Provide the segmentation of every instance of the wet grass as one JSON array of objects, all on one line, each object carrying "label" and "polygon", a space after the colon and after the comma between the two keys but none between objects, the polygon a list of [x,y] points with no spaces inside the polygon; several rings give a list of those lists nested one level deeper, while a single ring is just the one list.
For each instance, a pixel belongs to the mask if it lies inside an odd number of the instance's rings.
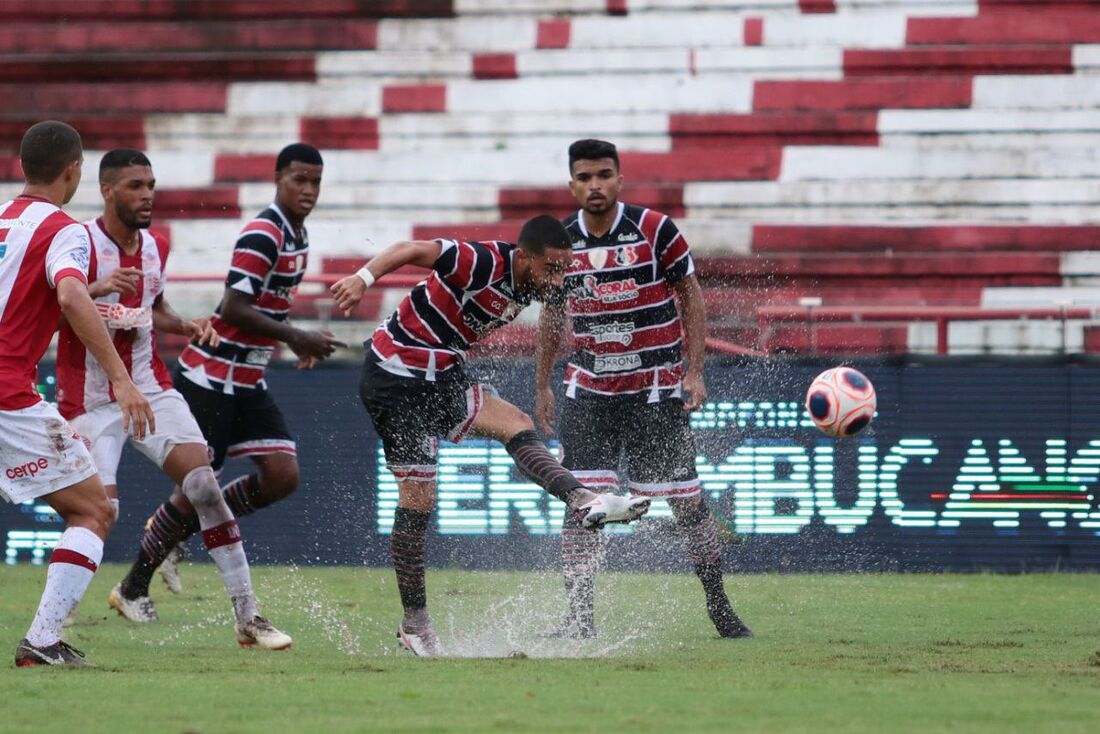
[{"label": "wet grass", "polygon": [[[717,640],[704,614],[697,582],[689,575],[608,574],[601,583],[599,640],[568,644],[539,638],[560,612],[559,582],[555,575],[437,571],[428,576],[437,628],[453,653],[466,657],[421,661],[398,653],[392,641],[399,610],[391,574],[380,570],[258,568],[255,577],[266,614],[297,639],[293,650],[275,654],[235,647],[225,601],[212,566],[185,566],[186,592],[176,598],[157,588],[161,622],[138,628],[106,612],[106,594],[123,570],[103,567],[67,637],[99,666],[93,670],[0,669],[3,731],[162,732],[542,731],[995,732],[1090,732],[1100,727],[1100,616],[1096,613],[1100,581],[1091,575],[921,575],[755,576],[731,578],[728,586],[758,637],[745,641]],[[12,649],[29,622],[43,579],[43,569],[0,567],[0,636]]]}]

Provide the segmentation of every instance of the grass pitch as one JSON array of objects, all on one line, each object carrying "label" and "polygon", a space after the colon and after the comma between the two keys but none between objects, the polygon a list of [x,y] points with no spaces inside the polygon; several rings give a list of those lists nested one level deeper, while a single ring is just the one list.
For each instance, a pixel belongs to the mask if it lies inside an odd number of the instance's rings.
[{"label": "grass pitch", "polygon": [[463,658],[420,660],[397,653],[392,637],[399,614],[393,574],[383,570],[257,568],[254,573],[263,608],[276,624],[296,636],[293,650],[277,653],[239,649],[233,639],[227,605],[212,565],[184,566],[186,590],[176,598],[154,585],[162,621],[137,627],[106,611],[106,595],[124,569],[107,565],[98,573],[68,639],[99,665],[95,670],[13,669],[10,654],[29,622],[43,582],[44,569],[0,567],[0,635],[7,658],[0,669],[0,730],[7,732],[122,732],[597,731],[936,732],[945,731],[1096,732],[1100,727],[1100,580],[1090,575],[875,575],[731,577],[727,585],[758,637],[744,641],[718,640],[706,619],[697,582],[691,575],[606,574],[601,582],[601,640],[587,643],[548,642],[537,636],[560,612],[559,580],[552,574],[433,571],[428,575],[433,612],[444,643]]}]

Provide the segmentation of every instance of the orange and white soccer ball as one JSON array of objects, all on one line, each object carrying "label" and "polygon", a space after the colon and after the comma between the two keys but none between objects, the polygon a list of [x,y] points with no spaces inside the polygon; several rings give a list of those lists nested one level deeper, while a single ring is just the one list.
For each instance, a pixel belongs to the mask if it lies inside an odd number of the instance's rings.
[{"label": "orange and white soccer ball", "polygon": [[825,371],[816,377],[809,388],[806,399],[806,408],[816,427],[831,437],[851,437],[865,429],[874,417],[877,405],[877,398],[874,386],[866,376],[851,367],[838,367]]}]

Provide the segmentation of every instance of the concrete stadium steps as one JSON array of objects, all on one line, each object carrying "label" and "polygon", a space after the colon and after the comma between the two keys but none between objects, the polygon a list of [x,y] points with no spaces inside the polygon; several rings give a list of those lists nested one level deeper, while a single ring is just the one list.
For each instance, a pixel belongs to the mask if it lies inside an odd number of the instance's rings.
[{"label": "concrete stadium steps", "polygon": [[800,111],[757,112],[746,114],[674,114],[669,117],[668,128],[673,151],[702,146],[712,151],[717,146],[854,145],[878,145],[877,112],[821,111]]},{"label": "concrete stadium steps", "polygon": [[1036,3],[1024,11],[1005,11],[989,12],[985,8],[977,17],[963,18],[913,18],[908,21],[906,42],[913,45],[974,44],[1097,43],[1100,39],[1100,16],[1094,10],[1065,8],[1055,4],[1047,7],[1045,3]]},{"label": "concrete stadium steps", "polygon": [[140,52],[268,51],[278,50],[315,51],[326,49],[366,49],[375,47],[378,36],[378,21],[350,18],[311,18],[306,22],[293,18],[278,20],[250,20],[246,22],[206,21],[199,22],[181,21],[86,21],[63,23],[17,23],[0,25],[0,46],[7,54],[78,54]]},{"label": "concrete stadium steps", "polygon": [[877,131],[883,147],[891,148],[942,149],[947,148],[976,150],[991,149],[1010,152],[1037,147],[1063,147],[1078,150],[1100,143],[1100,116],[1092,109],[990,109],[955,110],[883,110],[878,113]]},{"label": "concrete stadium steps", "polygon": [[[80,133],[84,146],[89,149],[107,150],[116,147],[131,147],[142,148],[146,147],[145,128],[145,121],[140,115],[126,116],[105,115],[80,117],[67,116],[62,119],[75,127]],[[17,152],[23,135],[27,129],[40,119],[36,116],[12,118],[0,118],[0,151],[8,151]],[[0,181],[20,178],[18,172],[13,178],[0,173]],[[17,161],[17,156],[12,156],[8,159],[13,162]],[[0,165],[0,172],[8,170],[4,165]],[[0,154],[0,159],[7,157]]]},{"label": "concrete stadium steps", "polygon": [[752,229],[752,247],[754,252],[765,254],[785,252],[824,252],[913,253],[994,251],[1003,253],[1048,251],[1057,252],[1095,249],[1100,241],[1100,225],[1076,226],[1003,224],[999,225],[952,224],[899,226],[883,225],[815,225],[757,224]]},{"label": "concrete stadium steps", "polygon": [[1074,72],[1073,48],[1067,44],[1034,47],[1020,46],[942,46],[886,50],[848,49],[844,51],[843,63],[844,75],[850,77],[933,76],[983,74],[1069,74]]},{"label": "concrete stadium steps", "polygon": [[111,82],[126,78],[121,69],[130,69],[145,82],[215,80],[223,82],[257,80],[315,80],[315,56],[311,53],[282,54],[212,53],[202,52],[183,58],[178,54],[149,53],[145,54],[73,54],[62,56],[42,54],[37,56],[19,55],[0,55],[0,83],[36,83]]},{"label": "concrete stadium steps", "polygon": [[814,223],[943,220],[985,222],[1007,221],[1064,224],[1086,224],[1098,221],[1095,203],[1100,197],[1100,179],[1048,178],[1024,180],[1009,178],[973,179],[748,182],[693,182],[683,185],[683,203],[688,215],[696,218],[723,217],[760,221],[786,221],[792,223]]},{"label": "concrete stadium steps", "polygon": [[278,18],[303,19],[332,18],[353,19],[365,17],[444,17],[454,14],[454,0],[314,0],[304,3],[299,0],[175,0],[142,0],[138,2],[118,2],[114,0],[52,0],[43,3],[29,4],[20,0],[0,0],[0,22],[21,24],[45,21],[98,21],[107,16],[119,21],[197,21],[226,20],[251,21]]},{"label": "concrete stadium steps", "polygon": [[227,85],[223,82],[201,81],[171,81],[153,85],[131,81],[107,82],[63,82],[51,84],[0,83],[0,95],[4,100],[4,114],[24,118],[48,114],[55,117],[72,117],[96,114],[111,115],[186,112],[221,112],[226,109]]}]

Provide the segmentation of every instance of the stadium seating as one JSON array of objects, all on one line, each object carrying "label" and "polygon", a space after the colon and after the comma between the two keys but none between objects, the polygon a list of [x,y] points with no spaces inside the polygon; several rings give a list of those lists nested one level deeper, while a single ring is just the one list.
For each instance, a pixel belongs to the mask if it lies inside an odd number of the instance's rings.
[{"label": "stadium seating", "polygon": [[[1004,0],[548,0],[271,1],[99,3],[62,0],[19,13],[0,1],[0,89],[7,101],[0,137],[0,191],[10,193],[19,174],[13,151],[27,123],[48,116],[71,120],[83,132],[92,167],[100,150],[125,143],[149,150],[161,186],[157,223],[171,234],[177,273],[218,274],[240,222],[269,201],[273,156],[284,143],[301,138],[324,149],[326,186],[311,224],[312,274],[338,273],[335,264],[368,257],[392,240],[416,236],[513,237],[524,217],[546,210],[563,215],[575,206],[566,189],[566,145],[577,137],[605,137],[619,144],[627,185],[624,197],[675,216],[695,249],[716,334],[767,349],[806,349],[802,328],[776,331],[760,342],[754,307],[819,296],[826,304],[961,305],[1081,302],[1081,289],[1100,263],[1080,257],[1100,236],[1095,204],[1100,198],[1100,83],[1100,19],[1093,4],[1077,0],[1034,3]],[[839,325],[816,348],[835,351],[926,348],[922,327]],[[951,340],[959,349],[1019,349],[1021,332],[1012,325],[955,324]],[[72,205],[75,215],[92,215],[99,195],[87,184]],[[193,288],[180,298],[197,310],[213,291]],[[1090,348],[1100,342],[1078,323],[1071,342]],[[318,317],[318,291],[299,305],[299,317]],[[374,320],[390,301],[378,297],[359,317]]]}]

